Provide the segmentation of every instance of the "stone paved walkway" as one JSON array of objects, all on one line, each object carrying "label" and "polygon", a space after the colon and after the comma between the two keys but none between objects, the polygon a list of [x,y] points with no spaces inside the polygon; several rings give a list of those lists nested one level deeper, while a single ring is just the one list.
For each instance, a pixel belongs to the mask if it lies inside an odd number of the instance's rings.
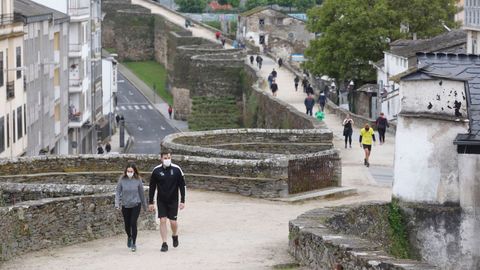
[{"label": "stone paved walkway", "polygon": [[[393,154],[394,138],[387,137],[387,143],[381,146],[374,146],[371,161],[372,167],[368,169],[362,165],[363,153],[358,143],[358,130],[355,130],[353,148],[344,150],[341,121],[335,115],[327,113],[325,121],[334,134],[334,143],[341,153],[342,161],[343,185],[357,187],[358,195],[337,200],[311,201],[295,204],[289,204],[214,192],[192,191],[188,193],[186,209],[180,213],[180,236],[181,246],[165,254],[159,252],[160,244],[158,231],[150,232],[140,232],[138,242],[138,250],[135,254],[127,250],[123,235],[62,248],[27,254],[1,265],[1,269],[37,269],[41,270],[66,269],[160,269],[271,269],[272,266],[293,261],[287,252],[288,236],[288,221],[313,208],[371,201],[388,201],[391,197],[391,190],[388,176],[393,164]],[[278,80],[279,86],[278,97],[303,112],[304,108],[303,102],[305,95],[301,92],[294,92],[293,74],[283,68],[278,70]],[[184,22],[183,18],[171,12],[166,11],[145,0],[132,0],[153,9],[155,13],[162,13],[180,25]],[[264,66],[259,73],[264,79],[276,64],[270,59],[264,56]],[[213,39],[213,34],[205,29],[193,27],[193,34]]]}]

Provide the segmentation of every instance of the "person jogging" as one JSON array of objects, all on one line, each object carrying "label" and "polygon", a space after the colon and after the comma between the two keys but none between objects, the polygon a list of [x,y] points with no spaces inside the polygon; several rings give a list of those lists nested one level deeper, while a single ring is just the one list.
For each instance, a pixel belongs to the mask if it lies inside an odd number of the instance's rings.
[{"label": "person jogging", "polygon": [[[185,183],[183,171],[181,169],[178,165],[171,163],[171,154],[168,152],[161,152],[161,158],[162,164],[155,167],[151,176],[149,188],[149,210],[154,212],[154,195],[157,190],[157,196],[156,200],[157,204],[158,217],[160,220],[160,232],[162,240],[162,244],[161,251],[164,252],[168,251],[167,236],[167,219],[169,220],[172,232],[173,247],[177,247],[179,245],[178,236],[178,226],[177,219],[178,209],[182,210],[185,206]],[[178,195],[179,191],[181,196],[179,201]]]},{"label": "person jogging", "polygon": [[359,139],[360,145],[364,150],[365,154],[364,163],[365,166],[369,167],[369,158],[371,153],[372,145],[372,141],[375,142],[375,137],[373,129],[367,124],[365,124],[364,129],[363,127],[360,131],[360,135]]},{"label": "person jogging", "polygon": [[386,143],[385,142],[385,134],[386,130],[389,126],[388,121],[385,117],[384,113],[382,112],[378,118],[376,120],[376,124],[377,130],[379,134],[379,140],[380,144]]},{"label": "person jogging", "polygon": [[122,176],[120,178],[116,187],[115,202],[115,208],[121,210],[124,220],[124,224],[127,237],[127,247],[131,249],[132,253],[136,251],[137,227],[137,222],[140,212],[142,206],[145,212],[147,210],[147,206],[144,193],[144,189],[142,180],[134,163],[132,163],[127,165]]}]

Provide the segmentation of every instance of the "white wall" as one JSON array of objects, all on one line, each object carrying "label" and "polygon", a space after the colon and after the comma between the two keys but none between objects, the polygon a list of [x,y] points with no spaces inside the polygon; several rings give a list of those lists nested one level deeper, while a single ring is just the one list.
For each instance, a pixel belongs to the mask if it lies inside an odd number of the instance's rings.
[{"label": "white wall", "polygon": [[108,60],[102,59],[102,93],[103,115],[107,115],[114,112],[113,101],[113,92],[115,92],[114,87],[114,80],[116,85],[116,78],[113,78],[113,67],[112,62]]},{"label": "white wall", "polygon": [[[400,114],[398,118],[396,135],[395,150],[393,195],[403,201],[412,202],[442,203],[449,202],[459,202],[459,195],[457,157],[456,147],[453,142],[458,133],[468,133],[468,124],[462,121],[453,121],[433,119],[429,116],[441,117],[446,114],[441,108],[441,104],[447,104],[448,99],[436,100],[436,94],[442,94],[444,88],[462,93],[464,86],[463,82],[443,80],[443,87],[439,85],[439,80],[431,81],[402,81],[400,89],[401,107],[401,113],[409,112],[421,117],[410,117]],[[431,109],[426,108],[433,97],[436,102]]]}]

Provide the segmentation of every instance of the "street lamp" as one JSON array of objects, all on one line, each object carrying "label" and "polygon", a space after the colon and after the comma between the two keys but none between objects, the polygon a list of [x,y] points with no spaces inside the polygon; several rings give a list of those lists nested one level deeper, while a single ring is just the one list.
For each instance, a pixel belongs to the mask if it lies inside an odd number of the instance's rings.
[{"label": "street lamp", "polygon": [[354,83],[353,80],[351,80],[348,86],[348,93],[349,109],[350,111],[355,113],[354,106],[354,95],[353,91],[354,87]]}]

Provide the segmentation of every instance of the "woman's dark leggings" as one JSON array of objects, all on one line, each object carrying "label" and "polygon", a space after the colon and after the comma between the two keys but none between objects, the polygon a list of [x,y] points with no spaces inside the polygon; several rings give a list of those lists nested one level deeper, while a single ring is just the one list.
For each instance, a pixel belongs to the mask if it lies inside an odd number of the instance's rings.
[{"label": "woman's dark leggings", "polygon": [[382,143],[386,142],[385,141],[385,135],[386,129],[384,128],[377,128],[377,129],[379,133],[379,141]]},{"label": "woman's dark leggings", "polygon": [[136,243],[137,233],[137,222],[140,212],[141,208],[140,204],[135,207],[131,208],[128,208],[122,207],[122,212],[124,219],[125,229],[126,233],[129,238],[132,238],[132,243],[134,244]]},{"label": "woman's dark leggings", "polygon": [[350,147],[352,143],[352,135],[353,134],[349,133],[345,135],[344,134],[345,142],[345,146],[347,146],[347,142],[348,140]]}]

